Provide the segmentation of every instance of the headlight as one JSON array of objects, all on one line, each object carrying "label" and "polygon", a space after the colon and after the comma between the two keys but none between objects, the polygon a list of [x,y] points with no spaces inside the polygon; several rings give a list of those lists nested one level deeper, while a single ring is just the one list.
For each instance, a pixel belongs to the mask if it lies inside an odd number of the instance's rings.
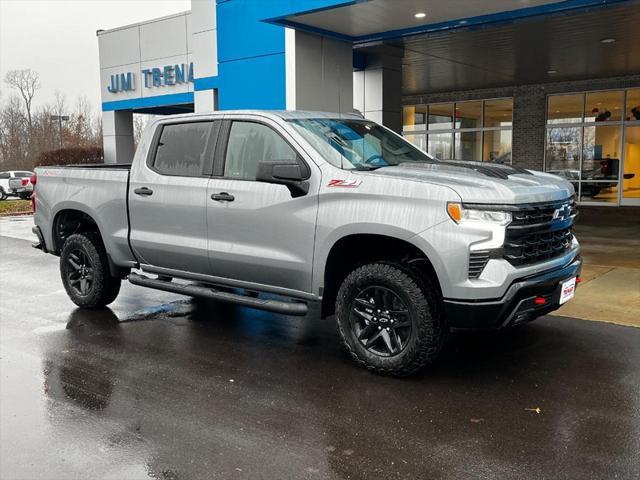
[{"label": "headlight", "polygon": [[512,221],[512,216],[510,212],[503,211],[487,210],[465,208],[462,204],[451,202],[447,204],[447,211],[451,219],[458,224],[466,222],[481,222],[490,223],[502,226],[508,225]]}]

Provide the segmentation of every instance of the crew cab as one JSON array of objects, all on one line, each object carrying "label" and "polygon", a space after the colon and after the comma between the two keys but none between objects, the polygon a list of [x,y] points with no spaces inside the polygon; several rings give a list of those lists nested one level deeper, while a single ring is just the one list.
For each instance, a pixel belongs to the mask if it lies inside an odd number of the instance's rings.
[{"label": "crew cab", "polygon": [[311,112],[231,111],[166,117],[152,121],[143,135],[131,165],[113,164],[36,168],[35,228],[41,250],[60,256],[61,278],[68,295],[79,307],[98,308],[113,302],[125,277],[131,284],[194,296],[202,296],[289,315],[307,315],[310,304],[319,303],[322,317],[334,314],[343,342],[355,361],[375,372],[403,376],[425,367],[437,356],[447,332],[458,329],[499,329],[521,324],[556,309],[573,296],[581,267],[578,243],[571,230],[576,211],[572,184],[556,176],[501,164],[439,161],[387,128],[356,115]]}]

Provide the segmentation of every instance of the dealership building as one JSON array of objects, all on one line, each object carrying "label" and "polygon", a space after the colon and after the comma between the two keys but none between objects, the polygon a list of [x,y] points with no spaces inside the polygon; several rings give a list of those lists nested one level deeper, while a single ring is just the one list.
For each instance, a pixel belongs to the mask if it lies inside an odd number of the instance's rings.
[{"label": "dealership building", "polygon": [[557,173],[573,182],[583,204],[640,205],[640,2],[636,0],[447,0],[192,0],[192,11],[98,32],[105,155],[106,162],[131,162],[134,149],[133,113],[161,115],[235,109],[290,109],[359,113],[385,125],[440,159],[494,161]]}]

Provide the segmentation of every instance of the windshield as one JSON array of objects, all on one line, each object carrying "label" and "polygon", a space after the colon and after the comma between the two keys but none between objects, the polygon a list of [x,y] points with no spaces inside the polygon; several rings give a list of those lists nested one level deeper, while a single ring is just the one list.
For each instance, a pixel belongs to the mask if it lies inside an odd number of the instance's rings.
[{"label": "windshield", "polygon": [[288,122],[329,162],[337,167],[345,169],[368,170],[395,165],[406,162],[427,162],[432,163],[436,160],[407,141],[381,126],[368,120],[340,119],[292,119]]}]

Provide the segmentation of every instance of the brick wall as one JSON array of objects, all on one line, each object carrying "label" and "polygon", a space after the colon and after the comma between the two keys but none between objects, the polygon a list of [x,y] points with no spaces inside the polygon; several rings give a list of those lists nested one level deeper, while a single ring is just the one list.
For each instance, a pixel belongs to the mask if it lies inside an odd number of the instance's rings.
[{"label": "brick wall", "polygon": [[512,152],[513,164],[542,171],[544,164],[544,153],[546,110],[546,96],[549,94],[636,87],[640,87],[640,74],[619,77],[538,84],[453,92],[427,94],[403,97],[403,105],[472,100],[506,97],[513,97],[514,101]]}]

